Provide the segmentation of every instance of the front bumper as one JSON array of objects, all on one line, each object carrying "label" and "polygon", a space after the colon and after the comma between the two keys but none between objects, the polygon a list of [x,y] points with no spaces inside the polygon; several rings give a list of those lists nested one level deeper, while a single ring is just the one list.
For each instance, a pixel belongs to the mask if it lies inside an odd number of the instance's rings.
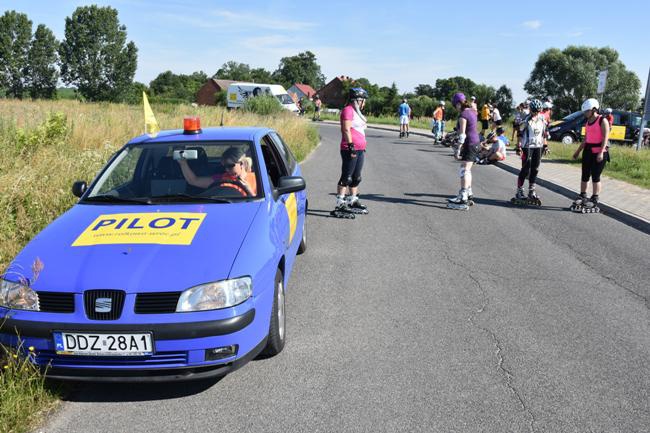
[{"label": "front bumper", "polygon": [[[143,324],[76,323],[32,321],[11,317],[1,318],[0,343],[14,347],[33,347],[32,361],[43,369],[48,378],[83,381],[116,381],[125,382],[191,380],[222,376],[234,370],[256,356],[263,349],[268,331],[268,319],[264,313],[259,314],[254,307],[242,314],[229,318],[209,321]],[[153,355],[139,357],[107,357],[62,355],[55,352],[53,331],[99,332],[108,333],[151,332],[155,343],[155,351]],[[236,355],[214,361],[206,361],[206,349],[237,344],[238,350]]]}]

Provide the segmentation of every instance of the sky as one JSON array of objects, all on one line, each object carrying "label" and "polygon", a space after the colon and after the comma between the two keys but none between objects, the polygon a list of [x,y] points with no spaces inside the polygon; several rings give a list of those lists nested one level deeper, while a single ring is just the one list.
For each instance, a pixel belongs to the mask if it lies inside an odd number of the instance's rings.
[{"label": "sky", "polygon": [[135,80],[147,84],[160,73],[167,70],[187,74],[200,70],[211,76],[227,61],[233,60],[272,71],[277,69],[281,58],[309,50],[315,54],[322,71],[328,81],[338,75],[364,77],[381,86],[390,86],[394,81],[401,93],[410,92],[419,84],[435,85],[436,78],[463,76],[496,88],[504,84],[512,89],[515,102],[527,97],[523,87],[540,53],[551,47],[563,49],[570,45],[607,46],[616,49],[627,68],[638,75],[644,92],[650,65],[650,33],[647,29],[650,3],[646,1],[618,3],[609,1],[563,1],[547,0],[543,2],[489,1],[357,1],[322,0],[315,2],[274,1],[126,0],[105,1],[59,0],[0,0],[0,12],[15,10],[27,14],[35,27],[42,23],[49,27],[60,41],[64,35],[65,20],[79,6],[94,4],[118,9],[120,23],[127,27],[128,40],[132,40],[138,48],[138,65]]}]

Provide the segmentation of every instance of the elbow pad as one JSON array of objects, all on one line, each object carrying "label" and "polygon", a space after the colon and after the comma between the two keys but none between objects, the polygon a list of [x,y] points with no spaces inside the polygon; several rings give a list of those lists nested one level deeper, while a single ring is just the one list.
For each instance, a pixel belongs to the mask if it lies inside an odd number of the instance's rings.
[{"label": "elbow pad", "polygon": [[458,139],[458,140],[461,145],[465,143],[466,138],[466,134],[459,134]]}]

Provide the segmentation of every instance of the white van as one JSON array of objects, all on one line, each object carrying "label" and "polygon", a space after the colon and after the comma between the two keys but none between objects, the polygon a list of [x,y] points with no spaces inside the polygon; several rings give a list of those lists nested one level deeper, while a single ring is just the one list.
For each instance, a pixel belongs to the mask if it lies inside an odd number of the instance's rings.
[{"label": "white van", "polygon": [[253,97],[263,95],[271,95],[276,97],[282,105],[282,107],[292,112],[298,112],[298,108],[292,99],[282,85],[254,83],[239,82],[230,84],[227,91],[227,108],[238,108],[242,107],[247,99]]}]

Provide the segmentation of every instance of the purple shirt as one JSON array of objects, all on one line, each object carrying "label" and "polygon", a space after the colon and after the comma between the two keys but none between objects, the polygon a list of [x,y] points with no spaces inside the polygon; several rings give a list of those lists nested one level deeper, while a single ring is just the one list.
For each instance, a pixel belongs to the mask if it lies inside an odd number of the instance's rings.
[{"label": "purple shirt", "polygon": [[480,142],[480,140],[477,129],[477,112],[468,107],[467,109],[464,109],[460,115],[459,119],[462,118],[466,120],[466,128],[465,133],[467,137],[465,143],[472,145],[478,145]]}]

